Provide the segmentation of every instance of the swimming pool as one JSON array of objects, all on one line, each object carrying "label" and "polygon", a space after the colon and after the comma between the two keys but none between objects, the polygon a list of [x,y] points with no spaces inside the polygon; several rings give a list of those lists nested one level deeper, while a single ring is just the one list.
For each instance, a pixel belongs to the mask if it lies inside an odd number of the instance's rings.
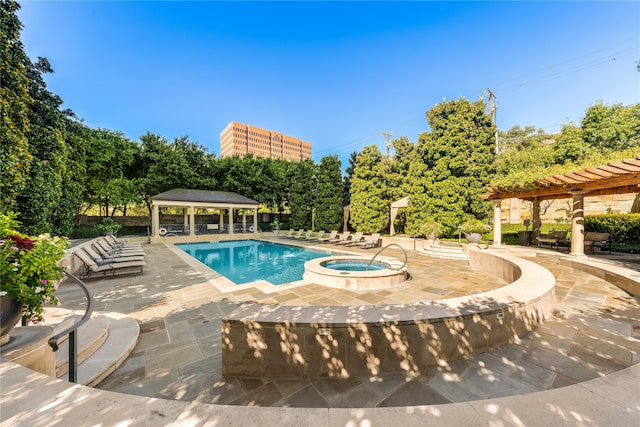
[{"label": "swimming pool", "polygon": [[236,284],[242,284],[260,280],[265,280],[275,285],[301,280],[303,275],[305,262],[312,259],[328,256],[332,254],[308,250],[298,247],[254,240],[238,240],[215,242],[180,244],[175,245],[180,249],[227,278]]}]

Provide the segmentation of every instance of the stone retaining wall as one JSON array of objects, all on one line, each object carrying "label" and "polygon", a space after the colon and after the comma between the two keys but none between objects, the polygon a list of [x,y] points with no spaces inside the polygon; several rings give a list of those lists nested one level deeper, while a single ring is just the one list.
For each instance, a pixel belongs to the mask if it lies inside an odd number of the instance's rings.
[{"label": "stone retaining wall", "polygon": [[416,374],[426,367],[445,361],[461,359],[505,344],[525,335],[551,314],[555,282],[554,276],[541,266],[525,260],[475,248],[470,250],[471,266],[490,271],[511,284],[483,294],[451,299],[403,304],[375,305],[344,307],[302,306],[283,306],[246,303],[222,319],[222,363],[223,375],[258,377],[298,378],[335,377],[402,371]]}]

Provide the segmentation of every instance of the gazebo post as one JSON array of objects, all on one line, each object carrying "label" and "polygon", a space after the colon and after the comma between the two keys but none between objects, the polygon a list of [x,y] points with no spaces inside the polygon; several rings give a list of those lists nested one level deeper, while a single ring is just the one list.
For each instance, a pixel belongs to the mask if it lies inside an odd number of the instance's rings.
[{"label": "gazebo post", "polygon": [[192,204],[189,208],[189,233],[190,237],[196,236],[195,235],[195,208]]},{"label": "gazebo post", "polygon": [[255,234],[258,233],[258,209],[256,208],[254,208],[253,217],[253,223],[254,229],[253,233]]},{"label": "gazebo post", "polygon": [[494,221],[493,230],[493,246],[501,246],[501,199],[496,199],[498,200],[493,200],[494,208],[493,223]]},{"label": "gazebo post", "polygon": [[223,208],[219,208],[219,229],[221,233],[224,232],[224,210]]},{"label": "gazebo post", "polygon": [[584,249],[584,192],[578,188],[571,191],[573,199],[572,219],[571,238],[571,250],[570,255],[579,256],[585,256]]},{"label": "gazebo post", "polygon": [[230,235],[234,234],[234,230],[233,211],[233,207],[229,207],[229,233]]},{"label": "gazebo post", "polygon": [[151,232],[151,237],[155,237],[158,236],[159,232],[159,207],[156,203],[152,203],[152,211]]}]

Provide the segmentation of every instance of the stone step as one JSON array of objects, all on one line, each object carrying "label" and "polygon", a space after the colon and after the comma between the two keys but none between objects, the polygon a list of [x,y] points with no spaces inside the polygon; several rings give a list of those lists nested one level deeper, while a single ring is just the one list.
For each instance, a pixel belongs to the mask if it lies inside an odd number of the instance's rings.
[{"label": "stone step", "polygon": [[[109,335],[109,327],[110,323],[109,318],[99,313],[94,312],[91,318],[76,331],[77,359],[79,365],[97,351],[107,339]],[[55,354],[56,366],[56,376],[59,377],[68,372],[69,366],[69,342],[67,338],[64,342],[59,343],[59,347]],[[79,315],[77,321],[82,317]]]},{"label": "stone step", "polygon": [[[108,331],[106,339],[98,349],[81,363],[79,363],[77,371],[77,383],[92,387],[97,385],[105,378],[121,365],[131,352],[137,343],[139,332],[139,326],[136,320],[126,315],[112,312],[100,312],[99,315],[108,320]],[[59,378],[68,381],[68,373],[62,374]],[[82,329],[88,324],[88,323],[79,328],[80,336],[84,335]]]},{"label": "stone step", "polygon": [[469,258],[468,253],[463,251],[461,247],[457,246],[441,245],[433,245],[429,246],[426,246],[421,249],[418,249],[417,252],[426,255],[434,257],[450,259],[455,259],[466,260]]}]

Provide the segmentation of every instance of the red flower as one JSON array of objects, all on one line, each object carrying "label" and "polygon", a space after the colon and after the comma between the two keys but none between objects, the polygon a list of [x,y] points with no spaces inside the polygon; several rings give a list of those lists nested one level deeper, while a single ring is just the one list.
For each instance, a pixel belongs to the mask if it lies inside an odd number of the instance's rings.
[{"label": "red flower", "polygon": [[30,250],[33,248],[34,242],[35,241],[33,241],[27,237],[23,238],[17,235],[11,235],[13,236],[8,236],[8,238],[14,241],[16,245],[16,247],[20,250]]}]

